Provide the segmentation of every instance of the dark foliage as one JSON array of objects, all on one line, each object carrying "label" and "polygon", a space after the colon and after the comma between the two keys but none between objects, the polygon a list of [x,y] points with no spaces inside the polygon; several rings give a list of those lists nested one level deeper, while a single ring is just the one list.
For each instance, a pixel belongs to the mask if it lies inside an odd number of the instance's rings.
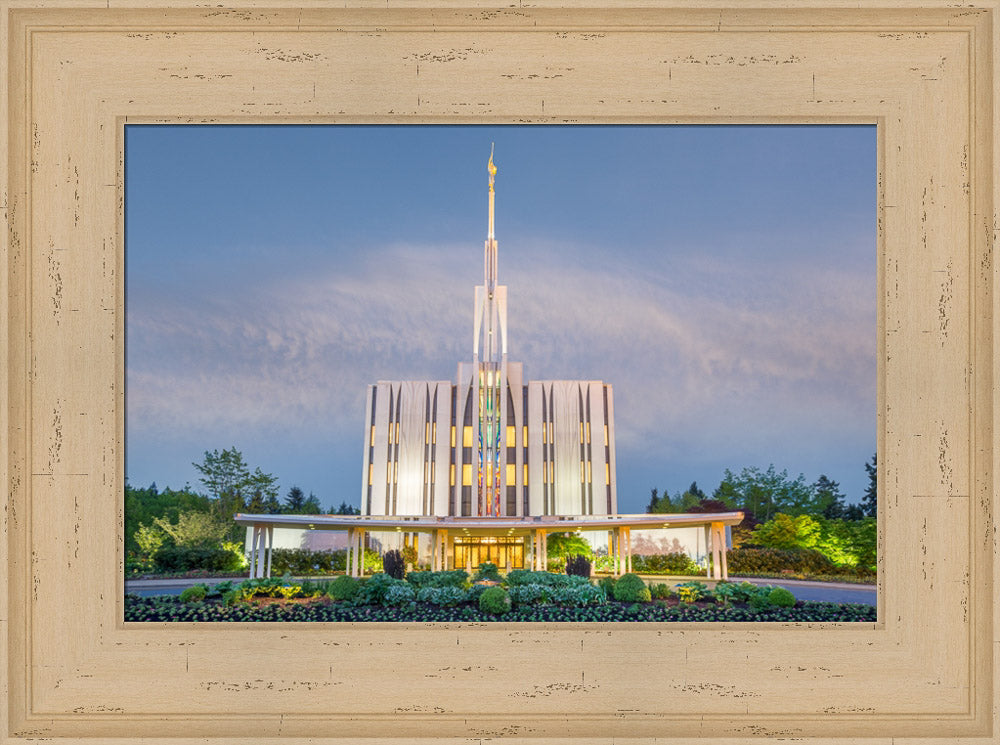
[{"label": "dark foliage", "polygon": [[567,558],[566,565],[566,574],[570,575],[590,578],[591,574],[591,562],[584,556],[578,555]]},{"label": "dark foliage", "polygon": [[154,557],[154,564],[157,572],[184,572],[197,569],[220,572],[235,571],[241,568],[240,558],[234,552],[223,549],[166,546],[157,551]]},{"label": "dark foliage", "polygon": [[394,549],[386,552],[383,556],[383,571],[389,576],[400,580],[404,579],[406,572],[406,563],[402,553],[398,550]]}]

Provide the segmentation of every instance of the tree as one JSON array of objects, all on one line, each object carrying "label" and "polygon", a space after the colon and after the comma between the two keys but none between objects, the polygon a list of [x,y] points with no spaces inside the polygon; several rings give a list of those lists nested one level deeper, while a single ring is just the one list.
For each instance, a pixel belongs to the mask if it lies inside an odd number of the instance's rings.
[{"label": "tree", "polygon": [[281,505],[278,499],[278,493],[277,478],[270,474],[264,474],[259,467],[248,478],[246,486],[248,494],[245,501],[246,510],[251,513],[277,514],[281,512]]},{"label": "tree", "polygon": [[806,484],[804,476],[800,474],[796,479],[789,479],[787,470],[777,473],[772,463],[765,472],[756,467],[744,468],[738,476],[726,468],[723,481],[712,496],[727,504],[731,504],[736,508],[751,512],[757,520],[766,522],[779,510],[791,515],[814,512],[814,496],[812,488]]},{"label": "tree", "polygon": [[360,508],[348,505],[345,501],[342,501],[340,505],[336,508],[331,510],[329,514],[344,515],[360,515]]},{"label": "tree", "polygon": [[245,507],[251,475],[240,451],[234,447],[224,451],[213,450],[211,453],[205,450],[203,463],[191,463],[202,475],[200,480],[214,500],[216,508],[221,516],[231,516]]},{"label": "tree", "polygon": [[322,514],[323,511],[317,497],[311,492],[302,505],[301,514],[308,514],[313,515]]},{"label": "tree", "polygon": [[179,514],[176,524],[162,518],[157,518],[153,521],[163,531],[172,538],[175,546],[189,548],[199,548],[206,547],[219,548],[230,529],[229,523],[210,513],[197,511],[188,511]]},{"label": "tree", "polygon": [[551,559],[558,559],[580,554],[588,558],[593,558],[593,550],[587,540],[577,533],[569,532],[567,533],[552,533],[547,535],[547,556]]},{"label": "tree", "polygon": [[836,519],[843,518],[845,512],[844,495],[840,490],[839,483],[830,479],[825,475],[821,474],[811,487],[813,491],[816,505],[818,512],[828,519]]},{"label": "tree", "polygon": [[869,478],[869,483],[861,500],[861,506],[866,516],[871,517],[875,517],[877,513],[877,453],[872,456],[871,462],[864,465]]},{"label": "tree", "polygon": [[850,521],[857,521],[865,518],[865,513],[863,508],[857,504],[850,504],[845,507],[844,512],[843,519]]},{"label": "tree", "polygon": [[658,493],[658,489],[654,487],[651,490],[650,502],[648,504],[646,512],[649,514],[653,514],[657,513],[657,508],[659,501]]},{"label": "tree", "polygon": [[292,514],[297,514],[301,513],[306,500],[304,492],[297,486],[292,486],[285,498],[285,505],[283,511]]}]

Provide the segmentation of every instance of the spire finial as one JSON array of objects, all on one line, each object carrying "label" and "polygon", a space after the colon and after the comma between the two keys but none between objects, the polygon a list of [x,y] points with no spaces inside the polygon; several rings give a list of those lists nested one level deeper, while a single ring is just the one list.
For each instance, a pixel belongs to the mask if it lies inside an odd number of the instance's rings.
[{"label": "spire finial", "polygon": [[490,190],[492,191],[494,187],[494,178],[497,172],[497,168],[494,164],[493,159],[494,149],[495,143],[491,143],[491,151],[490,158],[488,164],[488,171],[490,176],[489,180]]}]

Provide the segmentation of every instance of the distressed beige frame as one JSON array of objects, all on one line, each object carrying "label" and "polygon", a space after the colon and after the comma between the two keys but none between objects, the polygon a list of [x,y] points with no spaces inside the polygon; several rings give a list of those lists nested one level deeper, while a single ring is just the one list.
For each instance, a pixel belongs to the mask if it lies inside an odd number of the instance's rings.
[{"label": "distressed beige frame", "polygon": [[[4,333],[7,375],[2,378],[5,498],[0,559],[8,583],[0,594],[1,742],[94,742],[117,736],[159,742],[242,742],[272,738],[302,742],[414,741],[609,742],[742,742],[759,735],[828,743],[948,742],[983,745],[997,738],[997,593],[995,392],[997,186],[997,1],[963,3],[778,1],[743,10],[738,2],[646,2],[628,9],[585,0],[504,8],[474,1],[420,3],[302,0],[302,7],[276,9],[241,0],[206,9],[184,0],[0,0],[3,106]],[[125,122],[865,122],[878,124],[878,436],[880,504],[879,623],[872,625],[554,625],[349,626],[128,624],[122,623],[123,350],[122,283],[122,135]]]}]

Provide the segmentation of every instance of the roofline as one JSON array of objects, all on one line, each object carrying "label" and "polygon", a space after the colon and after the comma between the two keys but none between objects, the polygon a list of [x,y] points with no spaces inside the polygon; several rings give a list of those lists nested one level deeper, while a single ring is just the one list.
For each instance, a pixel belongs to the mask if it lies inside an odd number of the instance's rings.
[{"label": "roofline", "polygon": [[544,530],[554,532],[616,527],[658,528],[706,525],[713,523],[732,525],[740,523],[744,517],[742,510],[717,513],[626,514],[604,515],[535,516],[519,517],[441,517],[437,516],[311,515],[235,514],[234,519],[237,524],[247,526],[266,526],[299,527],[322,530],[361,528],[371,530],[404,529],[409,532],[415,532],[440,529],[503,529]]}]

